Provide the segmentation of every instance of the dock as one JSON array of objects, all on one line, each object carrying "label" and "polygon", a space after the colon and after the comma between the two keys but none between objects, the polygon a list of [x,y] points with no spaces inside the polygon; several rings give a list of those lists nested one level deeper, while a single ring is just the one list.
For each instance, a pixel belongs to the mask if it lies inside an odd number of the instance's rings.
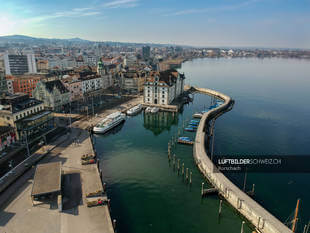
[{"label": "dock", "polygon": [[190,88],[199,93],[215,96],[225,102],[223,104],[203,114],[196,134],[195,143],[193,149],[193,155],[196,163],[201,172],[218,191],[221,196],[225,198],[228,203],[229,203],[255,227],[257,232],[266,233],[292,233],[292,231],[285,225],[240,189],[225,176],[222,172],[218,170],[209,157],[205,148],[206,136],[205,129],[209,122],[211,120],[215,119],[225,112],[229,110],[233,101],[229,96],[210,89],[200,88]]},{"label": "dock", "polygon": [[178,112],[178,108],[179,109],[177,105],[167,105],[153,104],[149,104],[143,103],[143,108],[152,107],[156,107],[160,109],[161,111],[174,112]]}]

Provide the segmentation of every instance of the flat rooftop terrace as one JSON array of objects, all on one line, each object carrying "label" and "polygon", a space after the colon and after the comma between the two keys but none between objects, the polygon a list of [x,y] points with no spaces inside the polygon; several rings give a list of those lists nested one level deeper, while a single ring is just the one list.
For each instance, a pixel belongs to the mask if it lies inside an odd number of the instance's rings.
[{"label": "flat rooftop terrace", "polygon": [[38,165],[35,172],[34,181],[31,194],[32,197],[38,197],[38,196],[50,194],[55,193],[60,193],[61,189],[61,162],[52,162],[54,163],[49,163]]}]

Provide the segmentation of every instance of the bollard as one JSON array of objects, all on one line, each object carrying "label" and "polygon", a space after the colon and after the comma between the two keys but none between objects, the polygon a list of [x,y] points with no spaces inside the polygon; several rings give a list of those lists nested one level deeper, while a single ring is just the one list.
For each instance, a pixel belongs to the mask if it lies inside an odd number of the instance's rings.
[{"label": "bollard", "polygon": [[188,168],[186,168],[186,180],[188,180]]},{"label": "bollard", "polygon": [[106,190],[106,183],[103,183],[103,191],[105,194]]},{"label": "bollard", "polygon": [[113,223],[113,227],[115,231],[116,228],[116,220],[114,218]]},{"label": "bollard", "polygon": [[219,207],[219,217],[221,215],[222,205],[222,200],[220,200]]},{"label": "bollard", "polygon": [[174,153],[173,160],[173,168],[175,171],[176,159],[176,155]]},{"label": "bollard", "polygon": [[201,189],[201,196],[203,196],[204,192],[204,182],[202,182]]},{"label": "bollard", "polygon": [[107,201],[107,204],[110,211],[111,207],[110,209],[111,206],[110,203],[111,205],[110,201],[111,202],[109,198]]},{"label": "bollard", "polygon": [[245,221],[242,221],[241,229],[241,233],[243,233],[244,225]]}]

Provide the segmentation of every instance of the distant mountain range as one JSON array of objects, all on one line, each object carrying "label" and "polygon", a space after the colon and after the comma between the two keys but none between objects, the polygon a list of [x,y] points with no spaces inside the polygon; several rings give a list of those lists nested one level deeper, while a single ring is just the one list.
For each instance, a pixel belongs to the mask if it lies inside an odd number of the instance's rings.
[{"label": "distant mountain range", "polygon": [[138,43],[120,42],[116,42],[108,41],[100,42],[85,40],[80,38],[62,39],[57,39],[37,38],[28,36],[20,35],[11,35],[9,36],[0,36],[0,45],[9,44],[31,45],[68,45],[87,44],[91,44],[98,43],[106,45],[115,46],[115,45],[134,46],[138,46],[149,45],[158,47],[175,46],[177,45],[166,44],[144,43]]}]

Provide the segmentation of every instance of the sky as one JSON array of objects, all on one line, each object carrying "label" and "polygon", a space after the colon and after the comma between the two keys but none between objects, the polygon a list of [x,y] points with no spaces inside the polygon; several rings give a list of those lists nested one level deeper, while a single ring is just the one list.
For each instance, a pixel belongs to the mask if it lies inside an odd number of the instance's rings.
[{"label": "sky", "polygon": [[49,38],[79,38],[96,41],[144,42],[151,43],[163,43],[209,47],[246,47],[291,48],[310,48],[310,0],[43,0],[0,0],[0,36],[18,34],[36,37]]}]

